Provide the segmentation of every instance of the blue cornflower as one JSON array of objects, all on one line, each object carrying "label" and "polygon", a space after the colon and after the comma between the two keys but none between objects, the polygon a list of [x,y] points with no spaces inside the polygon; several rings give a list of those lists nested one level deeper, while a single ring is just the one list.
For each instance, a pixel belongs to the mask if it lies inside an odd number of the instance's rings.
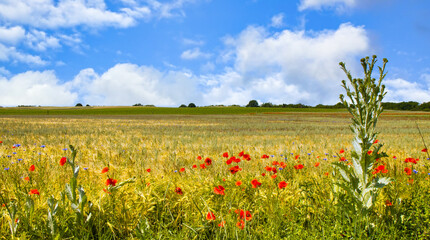
[{"label": "blue cornflower", "polygon": [[41,148],[45,148],[46,146],[45,145],[41,145]]},{"label": "blue cornflower", "polygon": [[274,155],[270,155],[272,157],[276,157]]},{"label": "blue cornflower", "polygon": [[308,155],[311,155],[311,153],[308,153]]},{"label": "blue cornflower", "polygon": [[6,171],[10,170],[9,169],[9,167],[3,169]]},{"label": "blue cornflower", "polygon": [[85,167],[82,169],[87,170],[89,169]]},{"label": "blue cornflower", "polygon": [[19,158],[18,161],[22,161],[24,159]]},{"label": "blue cornflower", "polygon": [[336,158],[338,156],[334,155],[332,156]]},{"label": "blue cornflower", "polygon": [[279,170],[283,170],[283,168],[279,168]]},{"label": "blue cornflower", "polygon": [[418,172],[418,171],[414,169],[413,171],[416,175]]},{"label": "blue cornflower", "polygon": [[327,158],[323,158],[323,160],[327,161]]},{"label": "blue cornflower", "polygon": [[69,149],[65,148],[61,150],[67,151]]},{"label": "blue cornflower", "polygon": [[13,154],[18,154],[15,152],[13,152]]}]

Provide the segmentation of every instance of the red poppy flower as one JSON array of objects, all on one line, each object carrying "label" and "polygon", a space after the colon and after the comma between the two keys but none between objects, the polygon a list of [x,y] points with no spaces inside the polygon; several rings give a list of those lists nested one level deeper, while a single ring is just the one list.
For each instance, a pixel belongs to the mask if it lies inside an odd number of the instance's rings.
[{"label": "red poppy flower", "polygon": [[176,187],[175,192],[180,195],[183,195],[182,189],[178,187]]},{"label": "red poppy flower", "polygon": [[4,142],[0,141],[0,145],[1,144]]},{"label": "red poppy flower", "polygon": [[226,163],[228,165],[230,165],[231,164],[233,160],[231,158],[227,160]]},{"label": "red poppy flower", "polygon": [[205,169],[206,167],[206,165],[204,164],[200,164],[201,169]]},{"label": "red poppy flower", "polygon": [[366,153],[369,155],[371,155],[373,151],[370,150]]},{"label": "red poppy flower", "polygon": [[29,181],[30,179],[28,176],[24,178],[25,181]]},{"label": "red poppy flower", "polygon": [[270,177],[273,179],[274,179],[278,176],[275,174]]},{"label": "red poppy flower", "polygon": [[379,140],[377,139],[372,143],[374,144],[379,143]]},{"label": "red poppy flower", "polygon": [[182,168],[178,171],[183,172],[185,171],[185,168]]},{"label": "red poppy flower", "polygon": [[296,155],[295,157],[296,161],[298,159],[300,155]]},{"label": "red poppy flower", "polygon": [[104,167],[101,172],[102,174],[108,172],[109,170],[109,168],[108,167]]},{"label": "red poppy flower", "polygon": [[388,200],[386,200],[386,206],[392,206],[393,204]]},{"label": "red poppy flower", "polygon": [[239,158],[235,158],[233,155],[232,160],[236,163],[242,162],[241,161],[241,159]]},{"label": "red poppy flower", "polygon": [[341,149],[339,153],[341,154],[345,152],[344,149]]},{"label": "red poppy flower", "polygon": [[317,167],[320,165],[320,162],[316,162],[314,166]]},{"label": "red poppy flower", "polygon": [[277,169],[276,168],[272,168],[272,172],[275,173],[277,173]]},{"label": "red poppy flower", "polygon": [[277,166],[275,165],[279,165],[279,162],[278,161],[274,161],[273,160],[272,165]]},{"label": "red poppy flower", "polygon": [[428,152],[427,148],[425,148],[420,151],[422,152]]},{"label": "red poppy flower", "polygon": [[245,226],[245,222],[242,220],[240,220],[236,225],[237,227],[243,230]]},{"label": "red poppy flower", "polygon": [[150,171],[151,173],[151,169],[149,168],[145,170],[149,173]]},{"label": "red poppy flower", "polygon": [[117,182],[117,180],[115,179],[109,178],[107,179],[105,184],[107,185],[105,186],[109,186],[112,185],[110,186],[115,186]]},{"label": "red poppy flower", "polygon": [[67,158],[66,157],[62,157],[60,160],[60,164],[59,162],[60,166],[62,166],[67,162]]},{"label": "red poppy flower", "polygon": [[214,188],[214,193],[220,195],[225,195],[225,191],[224,193],[225,188],[223,186],[219,185],[219,186]]},{"label": "red poppy flower", "polygon": [[288,166],[283,162],[282,162],[278,165],[282,168],[286,168]]},{"label": "red poppy flower", "polygon": [[224,227],[226,222],[227,221],[222,221],[217,225],[220,227]]},{"label": "red poppy flower", "polygon": [[344,157],[342,157],[341,156],[340,161],[345,161],[348,160]]},{"label": "red poppy flower", "polygon": [[29,169],[30,172],[33,172],[35,170],[35,166],[33,165],[31,165]]},{"label": "red poppy flower", "polygon": [[111,192],[107,191],[109,190],[103,189],[104,192],[108,194],[111,194]]},{"label": "red poppy flower", "polygon": [[243,156],[243,160],[244,159],[248,161],[252,160],[251,159],[250,155],[248,154],[244,154]]},{"label": "red poppy flower", "polygon": [[205,164],[208,166],[212,164],[212,160],[210,158],[206,158],[205,160]]},{"label": "red poppy flower", "polygon": [[267,167],[266,165],[265,170],[270,172],[271,170],[272,172],[272,167],[268,166]]},{"label": "red poppy flower", "polygon": [[39,191],[36,189],[31,189],[29,193],[30,195],[35,194],[40,195]]},{"label": "red poppy flower", "polygon": [[198,160],[202,160],[202,157],[200,156],[197,157]]},{"label": "red poppy flower", "polygon": [[197,168],[197,165],[193,165],[192,168]]},{"label": "red poppy flower", "polygon": [[407,175],[411,175],[412,174],[412,170],[410,168],[406,167],[404,170],[404,171]]},{"label": "red poppy flower", "polygon": [[329,173],[327,172],[324,173],[325,176],[329,176]]},{"label": "red poppy flower", "polygon": [[242,181],[237,181],[235,184],[238,186],[242,185]]},{"label": "red poppy flower", "polygon": [[257,188],[257,187],[261,186],[261,185],[260,181],[259,183],[257,179],[253,179],[251,182],[251,183],[253,186],[253,188]]},{"label": "red poppy flower", "polygon": [[413,185],[414,179],[408,179],[408,181],[411,185],[412,183]]},{"label": "red poppy flower", "polygon": [[261,174],[263,177],[267,175],[264,173]]},{"label": "red poppy flower", "polygon": [[229,157],[228,152],[224,152],[223,155],[224,158],[228,158]]},{"label": "red poppy flower", "polygon": [[232,174],[234,174],[243,169],[239,168],[239,166],[235,166],[233,167],[232,167],[229,169]]},{"label": "red poppy flower", "polygon": [[244,155],[244,151],[243,151],[239,153],[238,156],[241,157]]},{"label": "red poppy flower", "polygon": [[287,187],[288,183],[284,182],[286,181],[282,181],[278,183],[278,187],[279,189],[283,189],[283,188]]},{"label": "red poppy flower", "polygon": [[209,212],[208,211],[206,218],[208,221],[212,221],[216,219],[215,215],[213,214],[215,213]]},{"label": "red poppy flower", "polygon": [[298,170],[301,169],[303,169],[305,167],[301,164],[297,164],[299,165],[295,165],[294,168]]},{"label": "red poppy flower", "polygon": [[264,159],[268,159],[270,157],[268,155],[264,154],[264,156],[263,154],[261,158]]},{"label": "red poppy flower", "polygon": [[410,158],[406,158],[405,161],[405,163],[412,163],[417,164],[417,161],[419,161],[419,159]]},{"label": "red poppy flower", "polygon": [[239,216],[238,218],[241,219],[246,219],[246,221],[250,221],[252,219],[252,215],[251,215],[250,211],[245,211],[242,209],[238,210],[240,209],[235,210],[235,213],[240,215]]}]

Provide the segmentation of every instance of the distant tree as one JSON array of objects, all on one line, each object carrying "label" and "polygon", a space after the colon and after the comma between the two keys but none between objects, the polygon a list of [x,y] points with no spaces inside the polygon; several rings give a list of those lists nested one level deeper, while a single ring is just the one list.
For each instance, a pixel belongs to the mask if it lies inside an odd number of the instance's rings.
[{"label": "distant tree", "polygon": [[178,107],[181,108],[188,107],[184,104],[182,104]]},{"label": "distant tree", "polygon": [[256,100],[252,100],[250,101],[249,101],[248,105],[245,106],[247,107],[259,107],[259,105],[257,101]]},{"label": "distant tree", "polygon": [[86,107],[90,107],[90,105],[88,104],[86,104]]},{"label": "distant tree", "polygon": [[190,108],[194,108],[197,106],[193,103],[189,103],[188,107]]},{"label": "distant tree", "polygon": [[74,106],[78,107],[82,107],[83,105],[80,103],[78,103]]},{"label": "distant tree", "polygon": [[266,103],[264,103],[260,106],[263,107],[274,107],[274,105],[272,103],[268,102]]},{"label": "distant tree", "polygon": [[144,106],[140,103],[137,103],[132,106]]}]

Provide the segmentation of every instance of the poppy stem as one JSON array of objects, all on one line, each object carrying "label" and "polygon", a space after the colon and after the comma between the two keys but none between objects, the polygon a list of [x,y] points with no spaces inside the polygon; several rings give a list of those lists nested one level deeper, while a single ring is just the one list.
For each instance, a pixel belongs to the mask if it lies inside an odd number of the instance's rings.
[{"label": "poppy stem", "polygon": [[[423,142],[425,149],[428,149],[422,134],[419,127],[417,122],[415,120],[416,126]],[[429,151],[426,151],[427,157],[430,158],[430,156],[428,152]]]}]

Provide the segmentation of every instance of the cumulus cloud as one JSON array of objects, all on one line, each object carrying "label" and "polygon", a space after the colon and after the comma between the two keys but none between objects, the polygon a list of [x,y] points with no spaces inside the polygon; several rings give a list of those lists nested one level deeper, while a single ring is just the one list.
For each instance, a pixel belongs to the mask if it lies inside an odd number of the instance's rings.
[{"label": "cumulus cloud", "polygon": [[355,0],[301,0],[298,8],[300,12],[301,11],[308,9],[312,9],[319,10],[326,7],[330,8],[334,8],[341,11],[342,10],[346,8],[354,7],[357,3],[357,1]]},{"label": "cumulus cloud", "polygon": [[38,51],[44,51],[48,49],[49,48],[57,48],[61,46],[60,44],[60,40],[57,38],[52,36],[48,36],[45,32],[36,30],[33,30],[26,34],[26,44],[31,48]]},{"label": "cumulus cloud", "polygon": [[16,44],[22,40],[25,36],[25,30],[20,26],[16,26],[8,28],[9,27],[4,27],[0,26],[0,42],[7,44]]},{"label": "cumulus cloud", "polygon": [[41,105],[48,106],[50,105],[67,106],[73,105],[77,99],[77,94],[70,92],[64,84],[60,84],[53,71],[45,71],[41,72],[35,71],[29,71],[24,73],[18,74],[9,79],[0,77],[0,104],[4,106],[29,105]]},{"label": "cumulus cloud", "polygon": [[[249,27],[243,31],[235,38],[229,40],[229,44],[233,46],[234,60],[234,66],[231,71],[236,73],[234,78],[226,81],[224,76],[211,81],[217,81],[218,89],[232,89],[231,93],[236,92],[257,98],[262,101],[271,101],[275,103],[295,103],[316,104],[320,103],[331,104],[338,102],[338,94],[341,90],[339,82],[344,77],[338,66],[338,61],[354,62],[357,56],[361,56],[369,50],[369,40],[363,27],[347,23],[341,25],[335,30],[326,30],[319,32],[293,31],[285,30],[271,34],[263,27]],[[209,92],[213,98],[217,99],[215,90]],[[220,91],[217,93],[222,94],[227,91]],[[231,72],[226,75],[233,76]]]},{"label": "cumulus cloud", "polygon": [[14,47],[8,47],[0,43],[0,61],[5,61],[15,63],[23,63],[33,65],[37,65],[42,66],[47,64],[46,60],[42,60],[39,56],[35,56],[30,54],[23,53],[19,51]]},{"label": "cumulus cloud", "polygon": [[64,0],[57,2],[50,0],[5,0],[0,3],[0,16],[4,21],[11,22],[15,24],[22,24],[40,28],[48,28],[71,27],[82,25],[94,27],[106,26],[127,27],[134,25],[135,21],[136,12],[139,12],[143,15],[139,17],[147,16],[151,11],[147,8],[129,10],[131,9],[124,8],[117,12],[111,11],[107,9],[104,0],[90,0],[86,1]]},{"label": "cumulus cloud", "polygon": [[[395,79],[389,79],[384,81],[387,90],[387,94],[384,101],[391,102],[410,101],[414,101],[422,103],[423,102],[430,102],[430,82],[427,82],[428,85],[426,86],[416,82],[411,82],[401,78],[397,78]],[[426,78],[426,73],[422,77]]]},{"label": "cumulus cloud", "polygon": [[284,17],[284,14],[282,13],[276,15],[271,18],[271,22],[270,26],[280,28],[278,27],[282,27],[284,25],[283,21]]},{"label": "cumulus cloud", "polygon": [[163,72],[152,67],[144,66],[140,66],[133,64],[118,64],[101,74],[95,73],[93,69],[86,69],[81,71],[70,84],[70,87],[75,90],[84,101],[93,105],[131,105],[137,103],[151,104],[159,106],[175,106],[182,102],[194,101],[198,100],[197,79],[194,75],[185,70],[181,71],[169,71]]},{"label": "cumulus cloud", "polygon": [[200,48],[195,48],[184,51],[181,55],[181,58],[187,60],[191,60],[201,58],[208,58],[212,55],[211,54],[202,52],[201,53]]},{"label": "cumulus cloud", "polygon": [[[313,31],[297,31],[285,30],[273,33],[269,32],[266,28],[253,26],[245,29],[238,35],[224,38],[225,50],[219,55],[228,55],[229,61],[221,63],[226,65],[224,71],[216,74],[210,72],[215,67],[211,61],[202,66],[203,74],[199,76],[187,70],[175,68],[169,71],[157,69],[149,66],[140,66],[133,64],[118,64],[104,72],[98,73],[91,69],[84,69],[71,81],[64,84],[55,83],[51,86],[66,89],[72,95],[76,94],[78,101],[95,105],[131,105],[138,102],[160,106],[177,106],[182,103],[193,102],[199,105],[223,104],[228,105],[235,104],[246,105],[252,98],[262,102],[282,103],[327,104],[335,104],[338,100],[338,96],[341,91],[340,80],[344,78],[344,74],[338,67],[338,61],[354,62],[369,50],[369,40],[363,27],[346,23],[341,25],[336,29],[317,32]],[[186,60],[202,57],[202,53],[198,47],[184,55]],[[51,105],[56,104],[56,100],[52,99]],[[29,86],[33,85],[28,81]]]}]

